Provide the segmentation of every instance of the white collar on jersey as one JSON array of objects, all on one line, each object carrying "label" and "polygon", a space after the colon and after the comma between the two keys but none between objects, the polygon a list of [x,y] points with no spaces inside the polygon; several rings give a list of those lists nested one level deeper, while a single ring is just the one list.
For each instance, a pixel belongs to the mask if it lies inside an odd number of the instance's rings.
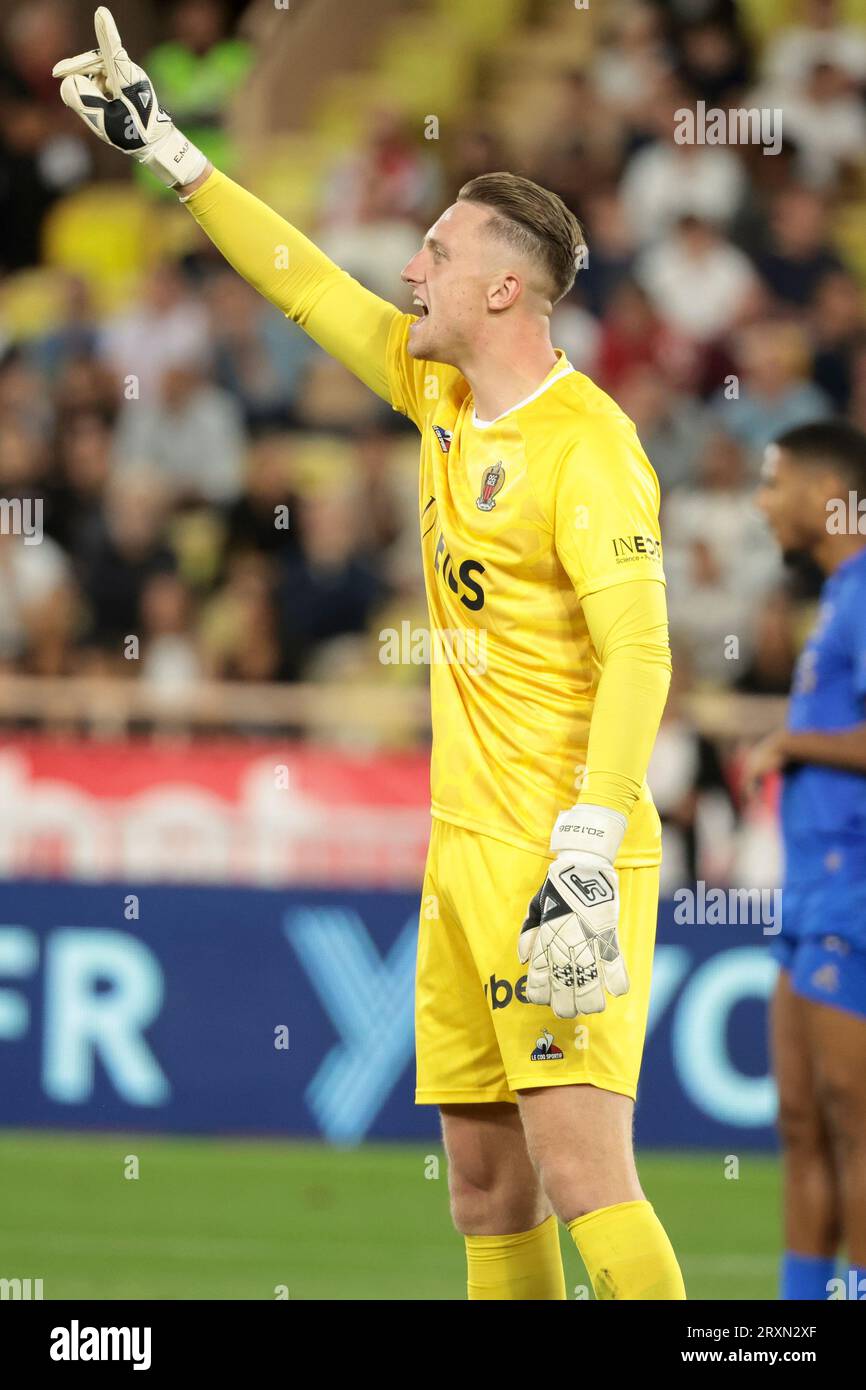
[{"label": "white collar on jersey", "polygon": [[541,383],[541,385],[527,397],[506,410],[492,420],[482,421],[478,417],[474,407],[472,421],[474,427],[483,430],[497,423],[509,415],[525,406],[537,398],[558,381],[575,370],[573,366],[563,359],[564,365]]}]

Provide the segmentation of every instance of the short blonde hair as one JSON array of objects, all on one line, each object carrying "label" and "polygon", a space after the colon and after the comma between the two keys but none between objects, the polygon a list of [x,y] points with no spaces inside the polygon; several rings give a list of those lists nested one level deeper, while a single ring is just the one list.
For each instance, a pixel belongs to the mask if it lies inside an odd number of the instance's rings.
[{"label": "short blonde hair", "polygon": [[490,208],[492,214],[489,229],[517,250],[537,260],[546,274],[553,304],[561,299],[573,286],[584,241],[583,231],[577,218],[566,206],[558,195],[524,177],[506,172],[483,174],[464,184],[459,191],[457,199]]}]

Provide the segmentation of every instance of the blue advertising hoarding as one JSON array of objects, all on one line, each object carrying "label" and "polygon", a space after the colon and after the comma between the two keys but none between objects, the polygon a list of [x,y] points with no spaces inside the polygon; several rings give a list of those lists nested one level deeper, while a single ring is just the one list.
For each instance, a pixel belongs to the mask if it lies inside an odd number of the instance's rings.
[{"label": "blue advertising hoarding", "polygon": [[[5,1126],[321,1136],[338,1143],[437,1134],[435,1110],[413,1105],[412,1000],[418,898],[410,893],[92,885],[25,881],[0,885],[0,1122]],[[637,1140],[652,1146],[771,1146],[774,1142],[775,1091],[768,1073],[765,1008],[777,971],[758,926],[677,926],[672,903],[661,908],[647,1046],[637,1110]],[[515,991],[507,1006],[524,1008]]]}]

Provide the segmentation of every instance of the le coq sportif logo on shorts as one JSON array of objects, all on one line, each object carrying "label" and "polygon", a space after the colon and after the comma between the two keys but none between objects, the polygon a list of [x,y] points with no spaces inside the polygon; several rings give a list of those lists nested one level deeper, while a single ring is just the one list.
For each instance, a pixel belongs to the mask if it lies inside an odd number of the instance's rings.
[{"label": "le coq sportif logo on shorts", "polygon": [[530,1055],[531,1060],[544,1062],[564,1059],[564,1053],[555,1042],[552,1034],[547,1029],[536,1040],[535,1046]]}]

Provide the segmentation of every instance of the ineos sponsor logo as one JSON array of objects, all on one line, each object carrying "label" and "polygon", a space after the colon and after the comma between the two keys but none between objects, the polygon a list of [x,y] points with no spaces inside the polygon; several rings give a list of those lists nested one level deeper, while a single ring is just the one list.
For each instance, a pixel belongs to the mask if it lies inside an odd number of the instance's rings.
[{"label": "ineos sponsor logo", "polygon": [[662,545],[660,539],[650,536],[633,535],[611,538],[614,553],[619,563],[634,561],[644,556],[661,560],[662,556]]}]

